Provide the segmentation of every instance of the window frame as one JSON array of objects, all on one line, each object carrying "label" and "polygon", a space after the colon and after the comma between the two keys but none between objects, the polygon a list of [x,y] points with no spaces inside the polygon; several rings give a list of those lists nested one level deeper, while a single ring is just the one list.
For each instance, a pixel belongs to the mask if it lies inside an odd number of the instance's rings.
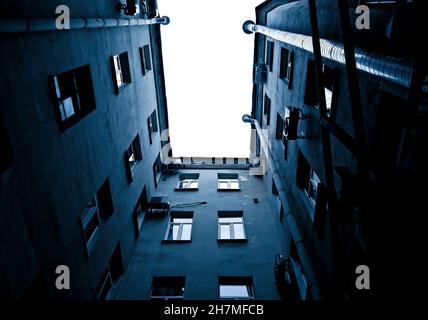
[{"label": "window frame", "polygon": [[149,140],[150,144],[153,144],[153,135],[157,132],[159,131],[157,109],[155,109],[150,115],[147,119],[148,131],[149,136]]},{"label": "window frame", "polygon": [[[143,159],[141,148],[141,142],[138,133],[134,138],[131,143],[127,149],[124,153],[124,158],[126,173],[127,175],[128,183],[132,183],[133,181],[133,172],[136,167]],[[134,161],[131,163],[130,159],[133,155]]]},{"label": "window frame", "polygon": [[266,51],[265,62],[268,67],[269,72],[271,72],[273,71],[274,53],[275,45],[274,41],[266,40]]},{"label": "window frame", "polygon": [[[199,189],[199,180],[200,174],[198,173],[183,173],[179,174],[177,186],[176,185],[175,191],[198,191]],[[190,187],[192,183],[196,183],[198,185],[195,187]],[[187,183],[189,187],[185,187],[181,184],[186,183]]]},{"label": "window frame", "polygon": [[[184,298],[185,286],[185,277],[181,276],[170,276],[172,277],[164,276],[155,276],[152,281],[152,285],[150,291],[149,300],[183,300]],[[156,283],[165,283],[167,284],[162,287],[165,288],[181,288],[181,290],[182,294],[173,296],[165,295],[154,296],[153,293],[156,286]],[[168,282],[172,283],[169,287],[166,285],[169,285]],[[158,284],[157,287],[161,287]]]},{"label": "window frame", "polygon": [[[228,277],[220,276],[218,282],[218,299],[221,300],[255,300],[255,293],[253,279],[252,277],[234,277],[226,276]],[[226,286],[245,287],[249,296],[244,297],[240,296],[221,296],[221,286]]]},{"label": "window frame", "polygon": [[[129,62],[129,56],[127,51],[112,55],[110,58],[112,73],[113,82],[116,95],[118,95],[122,89],[132,82],[131,73]],[[118,82],[118,74],[121,78],[120,85]]]},{"label": "window frame", "polygon": [[[230,174],[228,173],[221,173],[217,174],[217,191],[223,192],[226,191],[240,191],[241,189],[240,187],[239,174],[235,173]],[[227,188],[221,188],[220,185],[222,183],[227,183]],[[239,187],[235,188],[232,188],[232,183],[237,183]]]},{"label": "window frame", "polygon": [[280,52],[280,63],[279,78],[283,81],[284,81],[288,88],[288,89],[292,89],[293,76],[294,72],[294,51],[286,47],[282,46]]},{"label": "window frame", "polygon": [[151,55],[149,43],[139,48],[140,57],[141,61],[142,69],[142,73],[143,77],[150,71],[152,70]]},{"label": "window frame", "polygon": [[[244,217],[242,211],[218,211],[218,215],[217,220],[218,228],[217,241],[222,242],[247,242],[247,236]],[[222,238],[221,225],[229,225],[229,234],[230,238]],[[242,225],[242,230],[243,238],[235,238],[235,225]],[[228,219],[226,218],[235,219],[241,219],[241,222],[221,222],[220,219]]]},{"label": "window frame", "polygon": [[263,106],[263,116],[266,116],[266,126],[270,126],[271,105],[271,100],[269,96],[268,96],[266,92],[264,95]]},{"label": "window frame", "polygon": [[[194,215],[193,211],[172,211],[170,214],[167,227],[164,238],[162,241],[164,243],[183,243],[192,241],[193,219]],[[185,225],[190,225],[190,230],[189,239],[182,239],[183,233],[183,229]],[[170,236],[174,231],[173,227],[177,225],[179,226],[178,231],[177,239],[173,239],[173,234],[170,239]],[[185,220],[190,220],[190,222],[188,221],[175,222],[174,219]]]},{"label": "window frame", "polygon": [[[94,90],[90,65],[86,64],[48,77],[49,89],[55,109],[55,115],[59,130],[63,132],[82,119],[96,108]],[[71,99],[71,105],[73,109],[73,113],[68,116],[66,114],[64,101]]]}]

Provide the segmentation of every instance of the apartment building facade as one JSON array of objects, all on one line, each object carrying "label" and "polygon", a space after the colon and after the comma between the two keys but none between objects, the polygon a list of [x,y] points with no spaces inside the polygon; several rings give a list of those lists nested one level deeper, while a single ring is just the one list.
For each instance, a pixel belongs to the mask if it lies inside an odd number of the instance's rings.
[{"label": "apartment building facade", "polygon": [[[308,283],[307,299],[321,296],[351,299],[365,299],[399,292],[405,282],[393,281],[394,274],[391,268],[397,255],[410,257],[413,251],[407,247],[397,235],[407,229],[411,222],[399,218],[408,211],[421,213],[420,181],[426,176],[426,99],[426,88],[417,74],[427,65],[416,52],[424,52],[413,40],[417,39],[421,18],[417,13],[420,3],[400,3],[381,1],[344,1],[341,9],[337,1],[265,1],[257,9],[257,22],[247,21],[243,27],[245,33],[254,33],[255,39],[253,103],[251,116],[264,131],[262,139],[258,134],[258,145],[252,153],[269,154],[272,160],[268,173],[264,177],[266,188],[280,184],[284,192],[283,210],[296,218],[300,231],[293,240],[294,244],[304,241],[308,262],[302,269]],[[367,266],[373,276],[371,290],[357,290],[356,285],[358,266]],[[355,22],[358,16],[357,5],[365,5],[369,10],[371,29],[362,30],[357,28]],[[350,47],[354,50],[357,61],[354,75],[348,68],[352,61],[346,60],[345,54]],[[319,61],[313,38],[320,39]],[[416,119],[414,127],[408,127],[409,119]],[[317,286],[317,293],[311,292],[310,284]],[[292,232],[290,226],[285,224],[286,233]],[[267,140],[265,149],[260,141]],[[398,78],[392,74],[398,70]],[[317,84],[321,81],[320,91]]]},{"label": "apartment building facade", "polygon": [[[2,18],[0,54],[2,58],[1,118],[2,122],[0,192],[1,231],[0,296],[8,298],[49,299],[104,299],[115,280],[125,271],[135,247],[135,210],[142,198],[149,197],[156,187],[152,169],[160,162],[161,141],[160,132],[168,128],[168,123],[161,48],[160,25],[168,23],[169,19],[158,16],[156,1],[145,1],[139,12],[131,17],[117,7],[117,2],[101,1],[53,1],[38,3],[31,1],[3,1],[0,7]],[[55,29],[56,9],[59,5],[68,5],[71,21],[69,30]],[[68,266],[70,274],[69,290],[57,290],[56,281],[61,272],[58,266]]]}]

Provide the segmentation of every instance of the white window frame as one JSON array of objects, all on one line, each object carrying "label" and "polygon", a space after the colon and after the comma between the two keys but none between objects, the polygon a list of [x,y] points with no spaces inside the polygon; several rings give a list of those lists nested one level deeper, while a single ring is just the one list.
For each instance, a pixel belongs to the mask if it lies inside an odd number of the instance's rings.
[{"label": "white window frame", "polygon": [[[191,241],[191,237],[193,224],[193,217],[189,217],[171,216],[169,220],[167,229],[165,235],[164,240],[167,241]],[[188,239],[182,239],[183,233],[183,227],[186,225],[190,225],[190,238]],[[172,231],[173,233],[173,227],[175,226],[179,226],[177,237],[177,239],[169,239],[169,236]],[[187,219],[191,221],[189,222],[176,222],[172,221],[175,219]]]},{"label": "white window frame", "polygon": [[[219,177],[218,182],[218,190],[240,190],[240,187],[239,178],[235,179],[220,179]],[[222,187],[220,187],[221,183],[227,183],[227,187],[226,188]],[[236,188],[232,188],[232,183],[237,183],[238,185],[238,187]]]},{"label": "white window frame", "polygon": [[113,60],[115,72],[115,78],[118,89],[119,88],[126,84],[125,80],[124,80],[122,68],[120,58],[120,54],[116,54],[118,55],[113,55]]},{"label": "white window frame", "polygon": [[[240,283],[232,284],[220,284],[219,282],[219,300],[255,300],[254,287],[253,283],[249,284],[238,284]],[[245,287],[247,291],[250,294],[246,297],[238,296],[221,296],[221,287],[226,287],[224,286],[235,287]]]},{"label": "white window frame", "polygon": [[[199,179],[182,179],[178,181],[177,189],[198,189],[199,185]],[[192,183],[196,183],[197,186],[195,187],[191,187]]]},{"label": "white window frame", "polygon": [[[246,235],[244,219],[243,216],[219,216],[218,219],[218,240],[245,240],[247,239]],[[229,226],[229,228],[230,238],[222,238],[221,229],[221,225],[225,225]],[[242,225],[243,234],[243,238],[235,238],[235,225]],[[220,219],[226,219],[229,218],[235,219],[240,218],[242,222],[220,222]]]}]

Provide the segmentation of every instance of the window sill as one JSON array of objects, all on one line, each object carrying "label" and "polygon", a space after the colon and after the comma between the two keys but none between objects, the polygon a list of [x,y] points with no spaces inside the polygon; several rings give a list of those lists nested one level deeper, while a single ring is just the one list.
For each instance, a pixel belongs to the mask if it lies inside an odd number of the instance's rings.
[{"label": "window sill", "polygon": [[198,188],[175,188],[175,191],[198,191]]},{"label": "window sill", "polygon": [[241,191],[241,189],[219,189],[218,187],[217,191],[222,192],[234,192]]},{"label": "window sill", "polygon": [[175,243],[189,243],[193,241],[191,240],[162,240],[161,242],[166,244]]}]

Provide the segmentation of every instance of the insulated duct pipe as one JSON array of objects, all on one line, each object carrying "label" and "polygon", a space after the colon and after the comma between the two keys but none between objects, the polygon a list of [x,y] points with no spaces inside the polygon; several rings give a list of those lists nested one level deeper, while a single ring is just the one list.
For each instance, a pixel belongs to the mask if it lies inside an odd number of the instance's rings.
[{"label": "insulated duct pipe", "polygon": [[[404,87],[409,88],[411,83],[413,69],[413,65],[409,62],[399,58],[387,56],[369,52],[361,48],[355,48],[356,67],[359,70]],[[256,25],[253,21],[248,20],[243,25],[243,31],[248,34],[254,33],[260,33],[279,41],[307,51],[313,54],[312,37],[280,30],[260,25]],[[345,65],[346,63],[344,52],[344,47],[341,42],[323,39],[320,40],[321,53],[322,57],[336,62]],[[424,86],[423,91],[428,93],[428,87]]]},{"label": "insulated duct pipe", "polygon": [[[127,18],[76,18],[70,19],[70,29],[89,29],[111,27],[122,27],[148,25],[159,24],[168,25],[170,21],[169,17],[165,16],[149,19]],[[28,32],[51,31],[57,30],[60,31],[69,29],[57,29],[56,24],[56,18],[18,18],[14,19],[0,19],[0,33],[24,33]]]},{"label": "insulated duct pipe", "polygon": [[285,216],[294,242],[299,256],[307,283],[314,299],[315,300],[321,300],[322,298],[315,271],[310,256],[308,247],[293,213],[287,196],[277,167],[274,161],[265,136],[257,120],[246,114],[242,118],[243,122],[252,124],[256,127],[257,133],[260,139],[261,146],[264,151],[268,164],[273,173],[273,179],[278,191],[279,197],[285,211],[287,212]]}]

